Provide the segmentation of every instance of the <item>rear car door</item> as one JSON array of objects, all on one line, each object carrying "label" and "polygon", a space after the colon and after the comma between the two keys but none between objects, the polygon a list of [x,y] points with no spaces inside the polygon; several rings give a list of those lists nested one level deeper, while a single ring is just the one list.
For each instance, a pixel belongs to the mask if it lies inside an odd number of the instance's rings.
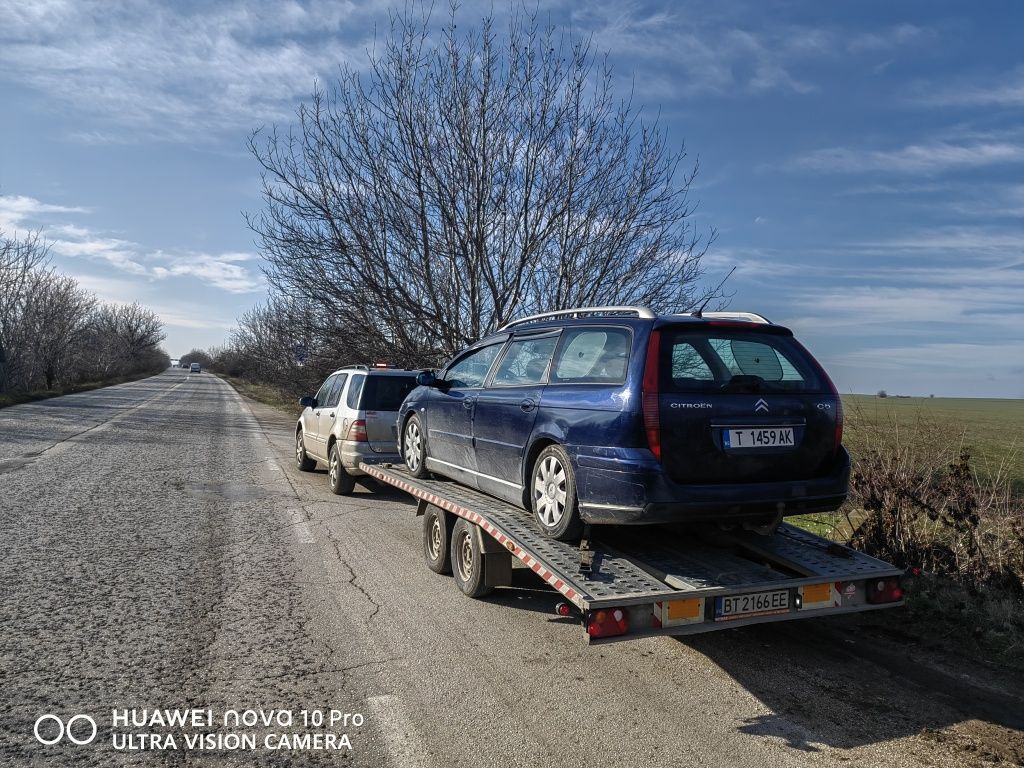
[{"label": "rear car door", "polygon": [[428,436],[428,465],[445,475],[453,477],[468,485],[477,486],[477,463],[473,443],[472,425],[477,397],[493,363],[504,343],[503,340],[471,351],[451,363],[439,378],[439,386],[432,390],[428,406],[427,422]]},{"label": "rear car door", "polygon": [[535,424],[550,364],[561,329],[538,333],[517,335],[508,343],[487,384],[478,394],[473,421],[473,428],[479,488],[502,497],[515,497],[517,501],[522,490],[522,461]]},{"label": "rear car door", "polygon": [[706,323],[660,328],[659,416],[661,425],[662,464],[673,481],[684,483],[704,484],[798,480],[822,476],[830,471],[838,451],[837,434],[840,402],[817,363],[789,334]]},{"label": "rear car door", "polygon": [[335,423],[340,393],[348,377],[345,373],[335,374],[334,381],[328,393],[326,402],[319,408],[318,423],[317,443],[323,457],[327,459],[327,442]]}]

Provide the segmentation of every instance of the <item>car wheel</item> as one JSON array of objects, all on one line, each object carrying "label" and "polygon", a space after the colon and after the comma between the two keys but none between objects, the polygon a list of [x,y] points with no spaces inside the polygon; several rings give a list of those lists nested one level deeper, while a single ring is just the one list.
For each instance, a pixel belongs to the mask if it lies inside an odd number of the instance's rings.
[{"label": "car wheel", "polygon": [[347,473],[341,462],[339,446],[336,441],[331,447],[329,452],[328,473],[329,485],[333,493],[339,495],[348,495],[353,492],[355,485],[355,478]]},{"label": "car wheel", "polygon": [[455,525],[452,536],[451,552],[453,576],[459,589],[467,596],[475,598],[482,597],[492,592],[493,588],[486,585],[484,581],[483,554],[480,549],[475,525],[459,517]]},{"label": "car wheel", "polygon": [[403,451],[403,458],[412,476],[418,478],[425,478],[430,475],[426,467],[427,448],[426,443],[426,436],[423,431],[419,416],[414,414],[407,421],[404,428],[402,445]]},{"label": "car wheel", "polygon": [[299,470],[307,472],[315,469],[316,465],[316,461],[307,455],[305,448],[301,430],[297,430],[296,435],[296,445],[295,449],[296,459],[296,464]]},{"label": "car wheel", "polygon": [[451,553],[452,525],[453,515],[433,505],[429,505],[424,515],[423,530],[424,552],[428,567],[434,572],[440,574],[452,574]]},{"label": "car wheel", "polygon": [[568,455],[561,446],[552,445],[545,448],[535,460],[531,473],[530,488],[532,511],[545,536],[562,541],[578,539],[583,528],[579,515],[575,482],[572,468]]}]

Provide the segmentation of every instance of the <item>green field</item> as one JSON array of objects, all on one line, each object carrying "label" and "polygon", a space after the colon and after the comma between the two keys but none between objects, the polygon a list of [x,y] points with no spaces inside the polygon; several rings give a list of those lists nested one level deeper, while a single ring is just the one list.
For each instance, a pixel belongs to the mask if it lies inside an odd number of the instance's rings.
[{"label": "green field", "polygon": [[848,395],[843,398],[846,420],[843,440],[855,458],[874,448],[897,445],[926,453],[932,456],[954,458],[962,448],[971,454],[973,467],[981,479],[994,480],[1002,478],[1010,482],[1017,493],[1024,493],[1024,400],[951,398],[882,398],[866,395]]}]

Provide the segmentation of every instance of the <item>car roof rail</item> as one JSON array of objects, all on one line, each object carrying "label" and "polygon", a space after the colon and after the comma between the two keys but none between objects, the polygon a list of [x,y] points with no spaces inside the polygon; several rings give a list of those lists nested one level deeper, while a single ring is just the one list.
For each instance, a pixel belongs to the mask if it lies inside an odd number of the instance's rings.
[{"label": "car roof rail", "polygon": [[684,313],[688,316],[699,318],[723,319],[742,320],[762,324],[772,325],[771,321],[759,314],[748,312],[715,311],[711,312],[696,312]]},{"label": "car roof rail", "polygon": [[353,369],[362,370],[369,370],[369,366],[364,364],[351,364],[349,365],[341,366],[338,370],[349,370]]},{"label": "car roof rail", "polygon": [[497,329],[497,332],[505,331],[517,326],[534,322],[539,322],[550,319],[577,317],[619,316],[631,314],[643,319],[654,319],[656,316],[653,311],[646,307],[636,306],[598,306],[566,309],[542,313],[529,316],[508,323]]}]

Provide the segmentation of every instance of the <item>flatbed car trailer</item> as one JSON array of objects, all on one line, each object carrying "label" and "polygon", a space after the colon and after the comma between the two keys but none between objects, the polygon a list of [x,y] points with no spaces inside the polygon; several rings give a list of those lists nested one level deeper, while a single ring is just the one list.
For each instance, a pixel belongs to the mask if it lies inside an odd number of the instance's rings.
[{"label": "flatbed car trailer", "polygon": [[598,527],[577,546],[547,538],[534,527],[529,512],[451,481],[413,478],[402,466],[363,464],[359,468],[377,480],[407,492],[417,499],[417,515],[424,515],[424,550],[428,565],[437,573],[452,572],[460,589],[469,596],[482,597],[495,587],[511,585],[514,560],[533,571],[566,599],[556,609],[563,615],[578,615],[591,643],[655,635],[687,635],[754,624],[875,610],[903,606],[902,569],[783,522],[770,535],[750,530],[697,529],[693,527],[643,526]]}]

